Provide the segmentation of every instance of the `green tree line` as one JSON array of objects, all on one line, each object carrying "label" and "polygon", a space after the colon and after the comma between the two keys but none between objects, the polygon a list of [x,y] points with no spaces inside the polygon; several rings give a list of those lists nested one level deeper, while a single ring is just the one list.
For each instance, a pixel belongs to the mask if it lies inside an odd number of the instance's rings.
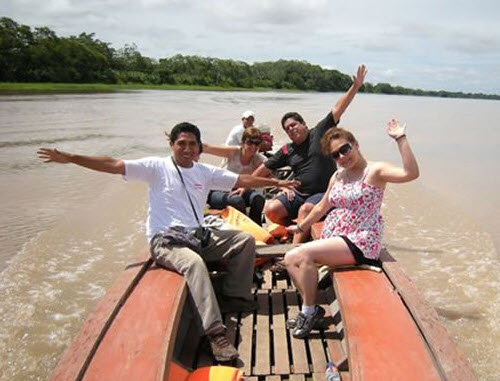
[{"label": "green tree line", "polygon": [[[336,70],[325,69],[304,61],[292,60],[280,60],[273,62],[259,62],[251,64],[240,61],[207,57],[178,55],[158,60],[143,56],[134,44],[118,49],[112,48],[110,43],[97,39],[94,33],[82,33],[77,36],[61,37],[47,27],[32,28],[26,25],[21,25],[9,18],[3,17],[0,21],[0,82],[100,83],[160,85],[164,84],[179,85],[213,86],[225,88],[264,88],[318,91],[322,92],[345,91],[352,83],[351,77]],[[500,99],[500,95],[439,91],[429,91],[406,88],[385,83],[372,84],[366,83],[361,90],[368,93],[416,95],[469,98]]]}]

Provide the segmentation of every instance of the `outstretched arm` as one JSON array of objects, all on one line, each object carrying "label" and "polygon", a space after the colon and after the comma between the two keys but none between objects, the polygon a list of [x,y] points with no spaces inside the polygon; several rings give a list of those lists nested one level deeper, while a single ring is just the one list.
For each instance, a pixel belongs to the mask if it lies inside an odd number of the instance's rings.
[{"label": "outstretched arm", "polygon": [[214,145],[203,143],[203,153],[207,153],[213,155],[221,157],[230,158],[234,155],[236,151],[240,149],[240,147],[236,146],[226,146]]},{"label": "outstretched arm", "polygon": [[346,93],[339,99],[335,105],[332,110],[332,114],[335,122],[338,123],[342,115],[348,107],[361,86],[363,85],[363,82],[367,72],[365,65],[358,66],[356,75],[353,76],[353,83]]},{"label": "outstretched arm", "polygon": [[272,175],[272,171],[265,166],[263,162],[257,169],[256,168],[252,174],[252,176],[261,177],[271,177]]},{"label": "outstretched arm", "polygon": [[252,175],[248,175],[240,174],[234,187],[237,188],[241,187],[246,188],[256,188],[270,186],[280,187],[293,188],[300,185],[300,182],[296,180],[280,180],[272,178],[258,177]]},{"label": "outstretched arm", "polygon": [[377,169],[378,178],[384,182],[401,183],[408,182],[415,179],[419,176],[419,168],[415,157],[411,149],[405,132],[406,130],[406,124],[400,125],[396,119],[391,119],[387,125],[387,134],[396,141],[402,160],[403,167],[397,167],[389,163],[380,163]]},{"label": "outstretched arm", "polygon": [[64,164],[71,163],[97,171],[108,173],[125,175],[125,165],[122,160],[113,158],[106,156],[87,156],[79,155],[57,150],[58,149],[40,148],[37,152],[39,158],[46,162],[52,162]]}]

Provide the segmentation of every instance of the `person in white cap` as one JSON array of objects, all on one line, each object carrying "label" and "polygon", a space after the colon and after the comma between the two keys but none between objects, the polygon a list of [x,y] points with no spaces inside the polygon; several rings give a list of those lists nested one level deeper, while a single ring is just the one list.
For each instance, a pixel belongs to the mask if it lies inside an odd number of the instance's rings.
[{"label": "person in white cap", "polygon": [[242,136],[245,129],[249,127],[252,127],[255,121],[255,113],[250,110],[246,110],[242,115],[242,122],[234,127],[233,127],[228,136],[225,142],[225,146],[239,146],[241,142]]}]

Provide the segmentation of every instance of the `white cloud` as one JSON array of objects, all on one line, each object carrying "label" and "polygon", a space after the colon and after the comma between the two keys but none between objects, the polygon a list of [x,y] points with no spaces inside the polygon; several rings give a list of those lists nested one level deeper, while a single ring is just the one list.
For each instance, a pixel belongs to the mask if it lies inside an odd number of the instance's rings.
[{"label": "white cloud", "polygon": [[283,59],[296,59],[334,68],[350,75],[361,62],[369,64],[369,81],[374,83],[383,81],[407,87],[500,93],[500,77],[482,74],[496,72],[500,58],[500,31],[497,26],[500,3],[492,0],[483,0],[479,3],[457,0],[421,0],[417,3],[410,0],[380,0],[376,2],[335,2],[324,0],[305,1],[301,0],[106,0],[7,0],[0,3],[0,14],[31,26],[47,26],[60,35],[74,35],[83,32],[96,33],[97,38],[110,43],[115,49],[134,42],[143,55],[159,58],[176,54],[194,54],[241,60],[249,62]]}]

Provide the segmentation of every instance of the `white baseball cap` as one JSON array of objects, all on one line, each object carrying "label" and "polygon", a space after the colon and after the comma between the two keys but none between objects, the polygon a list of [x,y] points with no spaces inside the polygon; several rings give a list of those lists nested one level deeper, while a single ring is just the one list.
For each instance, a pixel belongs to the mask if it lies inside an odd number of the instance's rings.
[{"label": "white baseball cap", "polygon": [[247,119],[245,118],[254,117],[255,119],[255,113],[253,111],[249,110],[245,111],[242,115],[242,118]]}]

